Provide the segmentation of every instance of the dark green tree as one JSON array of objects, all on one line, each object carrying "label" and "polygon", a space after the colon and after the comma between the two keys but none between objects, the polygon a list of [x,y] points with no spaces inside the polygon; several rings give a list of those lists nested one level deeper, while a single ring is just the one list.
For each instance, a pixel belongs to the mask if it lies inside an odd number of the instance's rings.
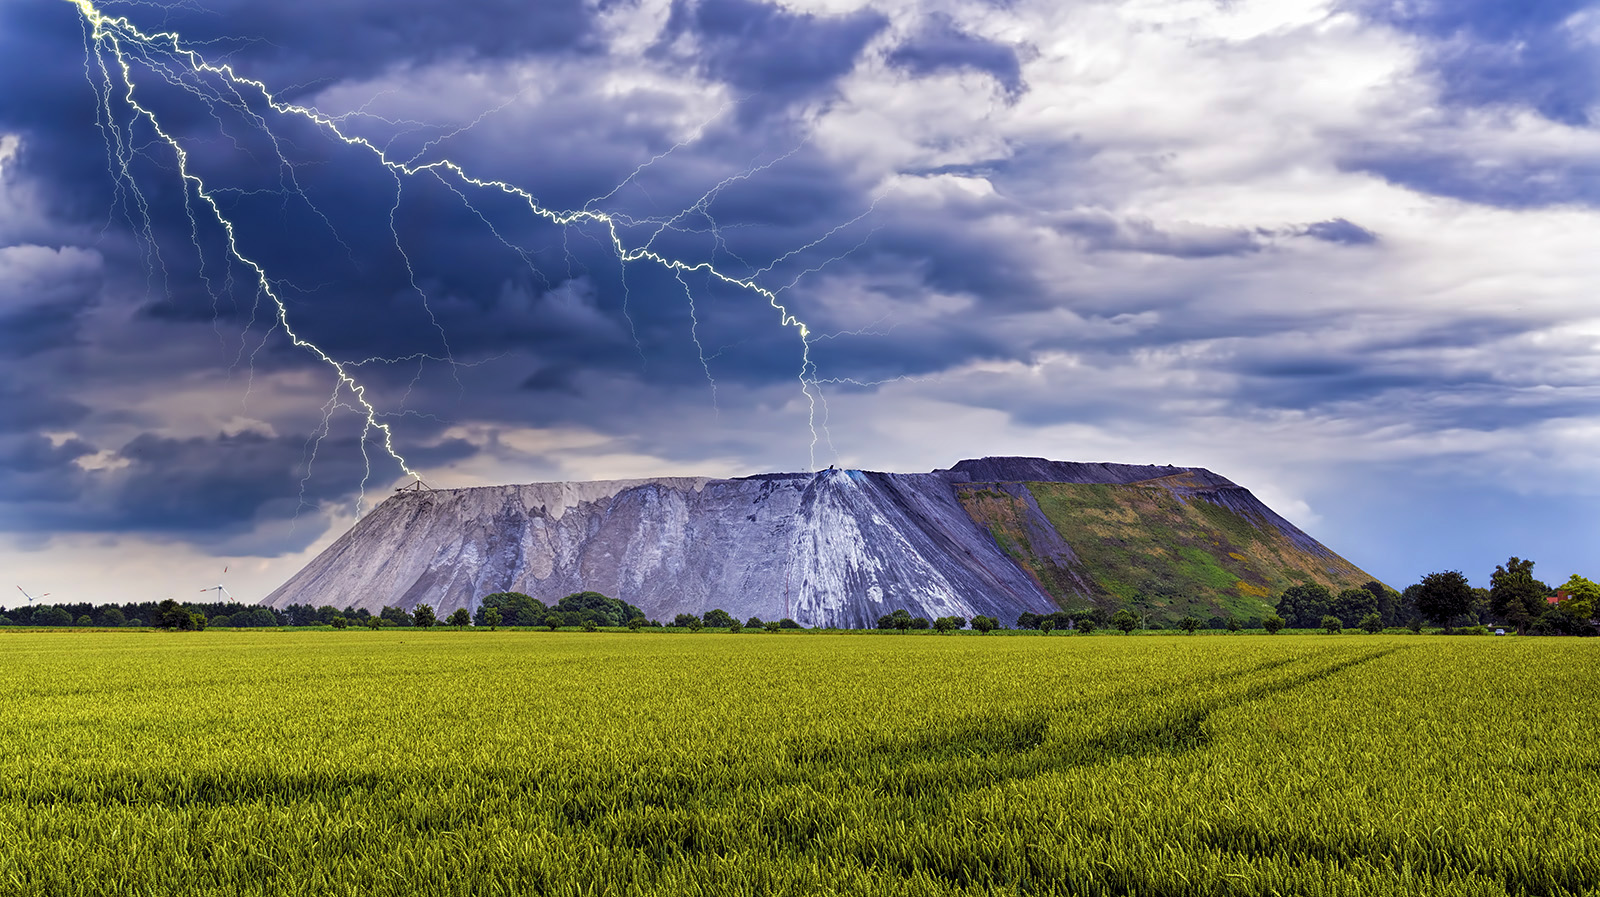
[{"label": "dark green tree", "polygon": [[554,613],[550,613],[544,618],[543,623],[550,631],[554,632],[562,626],[562,621],[561,617]]},{"label": "dark green tree", "polygon": [[[171,598],[162,601],[156,608],[155,621],[155,627],[163,629],[185,631],[194,629],[194,624],[190,611]],[[37,611],[34,619],[39,619]]]},{"label": "dark green tree", "polygon": [[433,607],[427,604],[417,604],[411,614],[413,625],[422,628],[430,628],[438,622]]},{"label": "dark green tree", "polygon": [[796,621],[790,618],[786,617],[779,620],[779,625],[781,629],[794,629],[796,630],[804,628]]},{"label": "dark green tree", "polygon": [[1285,624],[1285,620],[1281,617],[1275,614],[1269,614],[1262,619],[1262,628],[1269,634],[1276,634],[1284,628]]},{"label": "dark green tree", "polygon": [[1364,583],[1362,587],[1374,595],[1377,605],[1377,610],[1384,622],[1385,626],[1400,625],[1400,595],[1380,582],[1374,580]]},{"label": "dark green tree", "polygon": [[1236,633],[1240,631],[1242,627],[1242,623],[1235,617],[1231,615],[1226,618],[1226,629],[1232,633]]},{"label": "dark green tree", "polygon": [[911,618],[910,629],[915,630],[926,630],[930,628],[930,621],[924,617],[919,616]]},{"label": "dark green tree", "polygon": [[688,628],[695,629],[704,624],[698,616],[687,613],[680,613],[675,616],[673,621],[670,625],[677,628]]},{"label": "dark green tree", "polygon": [[342,630],[349,627],[350,622],[345,616],[334,616],[329,622],[332,627],[338,630]]},{"label": "dark green tree", "polygon": [[1549,605],[1548,598],[1552,591],[1547,585],[1533,577],[1534,562],[1512,556],[1505,565],[1497,566],[1491,577],[1490,600],[1490,611],[1496,618],[1516,627],[1519,634],[1525,634],[1530,625],[1544,614]]},{"label": "dark green tree", "polygon": [[544,603],[524,593],[512,591],[503,591],[489,594],[483,597],[474,615],[474,623],[481,626],[487,625],[485,616],[490,609],[498,610],[501,615],[501,624],[509,626],[530,626],[539,625],[550,610]]},{"label": "dark green tree", "polygon": [[[408,627],[413,625],[413,617],[397,606],[384,606],[380,611],[380,619],[398,626]],[[303,625],[291,621],[291,625]]]},{"label": "dark green tree", "polygon": [[645,621],[643,617],[636,617],[628,619],[627,627],[630,631],[637,632],[645,625]]},{"label": "dark green tree", "polygon": [[700,617],[691,615],[688,625],[689,629],[694,632],[698,632],[705,626],[704,622]]},{"label": "dark green tree", "polygon": [[760,629],[764,627],[763,621],[758,616],[751,616],[745,623],[745,628],[754,629]]},{"label": "dark green tree", "polygon": [[1041,615],[1033,612],[1024,612],[1018,616],[1016,623],[1018,629],[1036,629],[1040,627],[1040,623],[1043,618]]},{"label": "dark green tree", "polygon": [[1040,620],[1037,628],[1047,636],[1055,628],[1055,622],[1047,616]]},{"label": "dark green tree", "polygon": [[363,621],[364,626],[370,630],[376,631],[383,626],[384,622],[380,617],[374,616],[370,616]]},{"label": "dark green tree", "polygon": [[1370,634],[1376,634],[1384,629],[1384,624],[1381,614],[1377,612],[1369,613],[1369,614],[1361,620],[1359,624],[1360,628]]},{"label": "dark green tree", "polygon": [[644,616],[640,608],[591,590],[567,595],[557,603],[555,610],[564,614],[571,624],[576,625],[586,618],[592,619],[600,626],[623,626],[633,616]]},{"label": "dark green tree", "polygon": [[[584,632],[594,632],[598,630],[598,625],[593,617],[585,617],[581,627]],[[690,627],[693,628],[698,629],[698,627]]]},{"label": "dark green tree", "polygon": [[1129,635],[1139,624],[1139,618],[1130,610],[1124,608],[1119,610],[1112,616],[1111,625],[1115,628],[1120,630]]},{"label": "dark green tree", "polygon": [[742,632],[743,626],[736,618],[732,620],[731,625],[727,627],[730,632],[736,634]]},{"label": "dark green tree", "polygon": [[1379,612],[1379,598],[1366,588],[1342,590],[1334,601],[1330,614],[1344,620],[1362,620],[1369,614]]},{"label": "dark green tree", "polygon": [[763,627],[765,631],[775,633],[782,629],[780,621],[770,621],[765,623]]},{"label": "dark green tree", "polygon": [[93,619],[87,613],[79,616],[75,622],[75,625],[81,627],[92,627],[94,623]]},{"label": "dark green tree", "polygon": [[936,619],[933,624],[935,631],[944,634],[948,634],[952,632],[957,628],[954,623],[951,617],[945,616]]},{"label": "dark green tree", "polygon": [[705,626],[709,628],[731,628],[735,622],[730,614],[721,609],[714,609],[705,613],[702,618]]},{"label": "dark green tree", "polygon": [[1464,576],[1458,571],[1445,571],[1427,574],[1419,584],[1420,588],[1416,594],[1417,607],[1422,616],[1442,626],[1448,634],[1454,620],[1468,612],[1475,598],[1472,588]]},{"label": "dark green tree", "polygon": [[1284,619],[1290,628],[1313,628],[1317,626],[1321,617],[1329,613],[1333,603],[1333,596],[1326,587],[1314,583],[1291,586],[1280,596],[1277,606],[1277,614]]},{"label": "dark green tree", "polygon": [[1341,634],[1343,630],[1343,623],[1338,617],[1331,615],[1325,615],[1320,621],[1320,628],[1328,634]]},{"label": "dark green tree", "polygon": [[496,607],[491,607],[483,612],[483,625],[487,625],[491,631],[496,631],[498,626],[502,620],[502,615],[500,610]]},{"label": "dark green tree", "polygon": [[1089,616],[1085,616],[1076,621],[1076,630],[1084,635],[1088,635],[1093,633],[1097,627],[1097,625],[1093,617]]},{"label": "dark green tree", "polygon": [[446,621],[447,625],[455,626],[459,629],[463,629],[472,623],[472,615],[466,608],[459,608],[450,614]]},{"label": "dark green tree", "polygon": [[1186,616],[1179,621],[1178,626],[1188,634],[1193,634],[1200,626],[1200,621],[1196,618],[1192,616]]},{"label": "dark green tree", "polygon": [[985,635],[999,627],[998,621],[992,617],[985,615],[979,615],[974,617],[971,623],[972,628]]},{"label": "dark green tree", "polygon": [[101,612],[100,619],[101,626],[114,627],[120,627],[126,624],[127,620],[126,616],[120,608],[114,607],[108,607]]}]

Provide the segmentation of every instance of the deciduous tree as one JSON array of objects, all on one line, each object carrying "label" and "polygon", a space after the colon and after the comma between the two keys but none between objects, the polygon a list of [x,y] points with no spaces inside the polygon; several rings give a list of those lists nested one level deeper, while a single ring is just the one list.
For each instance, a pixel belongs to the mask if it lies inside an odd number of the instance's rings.
[{"label": "deciduous tree", "polygon": [[1124,608],[1119,610],[1112,616],[1111,625],[1115,628],[1120,630],[1129,635],[1139,624],[1139,619],[1129,609]]},{"label": "deciduous tree", "polygon": [[1530,625],[1547,610],[1550,590],[1546,584],[1535,579],[1532,573],[1534,561],[1512,556],[1505,565],[1497,566],[1491,578],[1489,610],[1496,618],[1516,627],[1519,633],[1525,633]]},{"label": "deciduous tree", "polygon": [[1448,632],[1454,619],[1466,613],[1471,607],[1474,597],[1472,588],[1464,576],[1457,570],[1431,573],[1424,577],[1416,594],[1417,607],[1422,616],[1439,624]]}]

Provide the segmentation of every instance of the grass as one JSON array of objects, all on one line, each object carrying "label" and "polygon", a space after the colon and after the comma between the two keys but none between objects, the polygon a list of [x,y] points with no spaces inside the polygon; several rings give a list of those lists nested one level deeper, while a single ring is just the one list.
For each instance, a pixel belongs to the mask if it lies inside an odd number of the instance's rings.
[{"label": "grass", "polygon": [[1600,879],[1600,683],[1592,640],[1394,636],[1038,637],[676,634],[413,631],[281,632],[245,630],[176,634],[141,631],[0,632],[0,894],[1195,894],[1594,894]]},{"label": "grass", "polygon": [[1341,558],[1310,555],[1272,526],[1199,499],[1183,501],[1159,485],[1028,483],[1026,487],[1047,524],[1071,547],[1078,561],[1068,569],[1038,556],[1028,536],[1031,511],[1023,496],[982,487],[959,487],[957,493],[968,513],[994,536],[998,544],[1065,608],[1090,599],[1108,611],[1129,602],[1170,622],[1191,614],[1203,620],[1214,615],[1258,618],[1272,609],[1271,596],[1298,582],[1319,582],[1336,592],[1365,583],[1372,577]]}]

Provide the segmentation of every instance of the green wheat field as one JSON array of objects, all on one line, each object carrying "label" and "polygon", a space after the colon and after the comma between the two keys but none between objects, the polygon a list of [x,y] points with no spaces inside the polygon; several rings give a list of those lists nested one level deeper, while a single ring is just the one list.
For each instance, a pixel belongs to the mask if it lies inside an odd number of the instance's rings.
[{"label": "green wheat field", "polygon": [[1042,636],[390,631],[8,632],[0,641],[0,893],[37,895],[178,894],[502,895],[703,894],[1553,895],[1600,893],[1600,644],[1591,640],[1420,636]]}]

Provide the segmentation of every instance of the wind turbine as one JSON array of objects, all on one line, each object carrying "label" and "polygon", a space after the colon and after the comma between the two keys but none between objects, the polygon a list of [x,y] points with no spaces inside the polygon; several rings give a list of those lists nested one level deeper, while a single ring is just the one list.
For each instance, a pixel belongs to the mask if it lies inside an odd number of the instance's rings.
[{"label": "wind turbine", "polygon": [[28,593],[18,584],[17,588],[27,599],[30,606],[38,599],[49,596],[52,593],[42,593],[41,595],[35,596]]},{"label": "wind turbine", "polygon": [[221,584],[200,590],[203,593],[211,592],[215,591],[219,593],[218,597],[226,596],[231,600],[234,596]]}]

